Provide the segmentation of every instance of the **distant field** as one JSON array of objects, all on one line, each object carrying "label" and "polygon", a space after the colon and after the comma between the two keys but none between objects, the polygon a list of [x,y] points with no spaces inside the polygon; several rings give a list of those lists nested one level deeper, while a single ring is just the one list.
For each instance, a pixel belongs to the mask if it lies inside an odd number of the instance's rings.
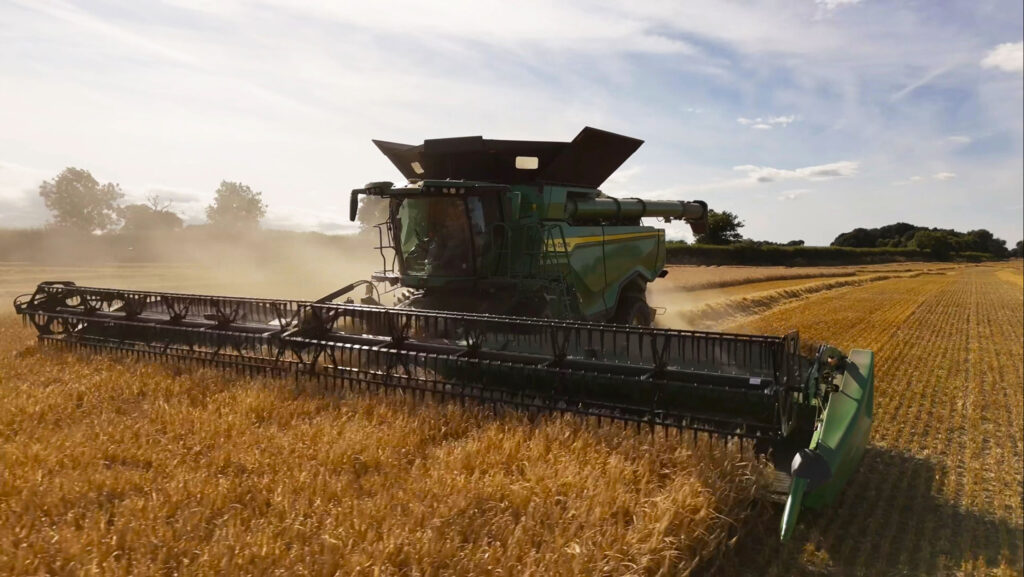
[{"label": "distant field", "polygon": [[[547,419],[538,424],[444,405],[411,406],[391,398],[359,396],[342,400],[295,393],[290,384],[237,379],[147,365],[42,353],[12,317],[0,319],[0,530],[0,573],[76,573],[75,568],[97,562],[109,572],[259,572],[298,567],[348,574],[453,574],[532,574],[687,575],[693,567],[721,575],[1021,575],[1024,558],[1024,299],[1021,263],[988,265],[900,264],[822,269],[761,269],[745,267],[675,267],[651,294],[654,304],[669,307],[659,323],[777,334],[798,328],[804,341],[874,349],[877,359],[874,437],[862,467],[836,505],[820,513],[804,512],[793,543],[777,544],[778,510],[754,507],[759,470],[738,450],[601,428],[575,420]],[[147,288],[202,291],[202,285],[244,289],[248,278],[212,279],[195,270],[179,274],[153,268],[37,269],[0,265],[0,291],[25,292],[44,275]]]}]

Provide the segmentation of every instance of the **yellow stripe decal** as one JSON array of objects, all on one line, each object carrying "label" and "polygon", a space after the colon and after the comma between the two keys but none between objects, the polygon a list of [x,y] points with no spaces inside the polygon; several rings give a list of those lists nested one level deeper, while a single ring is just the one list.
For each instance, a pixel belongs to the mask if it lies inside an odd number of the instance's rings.
[{"label": "yellow stripe decal", "polygon": [[603,236],[571,237],[565,239],[565,247],[562,246],[562,239],[548,240],[546,250],[562,250],[571,251],[578,245],[600,242],[604,240],[605,242],[622,240],[645,237],[657,238],[662,233],[661,231],[654,231],[650,232],[624,233]]}]

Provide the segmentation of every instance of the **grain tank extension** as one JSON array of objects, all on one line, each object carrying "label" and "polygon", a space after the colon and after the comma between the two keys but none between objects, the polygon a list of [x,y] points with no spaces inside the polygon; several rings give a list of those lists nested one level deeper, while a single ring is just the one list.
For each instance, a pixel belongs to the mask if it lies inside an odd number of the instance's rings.
[{"label": "grain tank extension", "polygon": [[[707,206],[701,201],[657,201],[608,197],[597,188],[640,146],[641,141],[586,127],[571,143],[485,140],[479,137],[429,140],[418,146],[375,142],[409,182],[402,186],[378,181],[351,192],[351,217],[367,202],[386,202],[386,219],[377,227],[385,266],[369,280],[356,281],[315,301],[217,296],[79,286],[69,281],[46,281],[14,301],[15,311],[36,328],[41,345],[228,369],[248,374],[313,379],[332,388],[394,391],[413,398],[457,399],[534,411],[570,413],[590,417],[598,423],[620,422],[650,429],[679,430],[750,442],[771,455],[778,474],[769,494],[782,503],[781,539],[791,535],[801,508],[818,508],[832,501],[856,469],[867,444],[872,421],[874,355],[865,349],[845,352],[822,344],[811,357],[801,354],[797,332],[774,336],[652,328],[645,287],[666,273],[664,231],[640,223],[646,217],[685,221],[698,232],[706,224]],[[382,306],[380,294],[391,290],[400,296],[398,306]],[[345,296],[363,285],[368,292],[359,303]]]}]

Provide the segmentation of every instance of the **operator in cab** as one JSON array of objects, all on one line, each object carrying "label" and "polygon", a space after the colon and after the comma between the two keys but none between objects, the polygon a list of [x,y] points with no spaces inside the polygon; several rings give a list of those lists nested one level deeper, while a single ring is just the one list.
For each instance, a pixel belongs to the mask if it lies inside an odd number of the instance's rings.
[{"label": "operator in cab", "polygon": [[471,268],[470,264],[471,252],[469,243],[464,202],[460,199],[437,199],[433,205],[439,209],[431,214],[433,237],[428,254],[428,260],[441,274],[464,275],[469,274]]}]

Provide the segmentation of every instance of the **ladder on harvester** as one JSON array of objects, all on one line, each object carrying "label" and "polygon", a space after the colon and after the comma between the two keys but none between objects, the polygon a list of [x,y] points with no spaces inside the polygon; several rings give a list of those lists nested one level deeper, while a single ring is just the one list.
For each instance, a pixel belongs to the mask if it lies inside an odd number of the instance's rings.
[{"label": "ladder on harvester", "polygon": [[544,240],[540,257],[541,275],[547,270],[554,271],[550,276],[551,285],[555,292],[551,298],[557,301],[556,318],[572,318],[570,304],[576,296],[573,288],[566,278],[569,268],[569,251],[563,228],[556,225],[547,225],[544,230]]},{"label": "ladder on harvester", "polygon": [[[562,228],[556,225],[547,225],[539,223],[524,225],[522,231],[522,247],[513,246],[511,229],[503,223],[495,223],[491,229],[491,238],[500,237],[500,245],[494,253],[498,255],[494,267],[494,277],[503,277],[515,282],[519,291],[528,281],[539,281],[550,287],[546,294],[549,299],[557,301],[557,306],[548,308],[555,312],[556,318],[573,318],[569,305],[576,297],[574,289],[565,277],[569,261],[568,245]],[[514,254],[524,255],[517,262],[514,258]]]}]

